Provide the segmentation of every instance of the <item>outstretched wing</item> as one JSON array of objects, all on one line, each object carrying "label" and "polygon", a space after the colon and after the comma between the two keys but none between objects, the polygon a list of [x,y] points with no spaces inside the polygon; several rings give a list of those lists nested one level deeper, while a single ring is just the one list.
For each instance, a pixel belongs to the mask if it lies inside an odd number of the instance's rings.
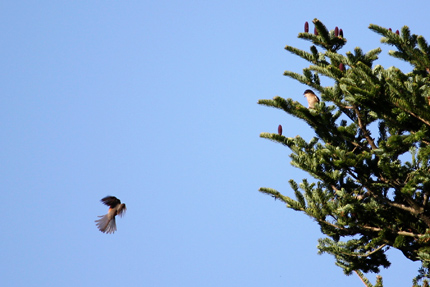
[{"label": "outstretched wing", "polygon": [[100,201],[111,208],[113,208],[119,204],[121,204],[121,201],[117,198],[113,196],[107,196],[105,197]]}]

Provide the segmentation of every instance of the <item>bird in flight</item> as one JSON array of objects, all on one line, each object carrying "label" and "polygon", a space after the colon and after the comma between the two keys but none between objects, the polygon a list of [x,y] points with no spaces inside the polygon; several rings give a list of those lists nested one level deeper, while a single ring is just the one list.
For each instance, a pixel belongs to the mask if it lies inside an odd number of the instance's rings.
[{"label": "bird in flight", "polygon": [[308,103],[308,108],[312,108],[312,110],[315,106],[315,104],[320,102],[320,100],[316,94],[315,96],[315,94],[312,90],[308,89],[306,91],[305,89],[304,95],[307,99]]},{"label": "bird in flight", "polygon": [[101,218],[95,221],[98,228],[101,232],[110,234],[115,232],[117,230],[116,225],[115,219],[116,215],[120,215],[122,217],[125,213],[126,209],[126,205],[117,198],[113,196],[106,196],[100,201],[109,207],[108,213],[103,216],[98,216]]}]

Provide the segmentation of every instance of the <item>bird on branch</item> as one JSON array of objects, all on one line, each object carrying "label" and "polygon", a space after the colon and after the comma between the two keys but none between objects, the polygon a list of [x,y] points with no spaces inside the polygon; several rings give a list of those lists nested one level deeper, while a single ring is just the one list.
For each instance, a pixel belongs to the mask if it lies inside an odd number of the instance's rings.
[{"label": "bird on branch", "polygon": [[315,105],[315,104],[320,102],[320,99],[318,97],[312,90],[308,89],[304,91],[304,97],[306,97],[308,102],[308,108],[313,109],[314,109]]}]

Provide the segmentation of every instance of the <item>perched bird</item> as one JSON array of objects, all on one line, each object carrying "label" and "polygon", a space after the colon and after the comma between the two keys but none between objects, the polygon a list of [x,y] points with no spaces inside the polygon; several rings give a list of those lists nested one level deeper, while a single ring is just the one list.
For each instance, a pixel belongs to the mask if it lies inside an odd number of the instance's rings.
[{"label": "perched bird", "polygon": [[121,205],[121,201],[117,198],[113,196],[107,196],[102,199],[101,198],[101,202],[110,207],[107,214],[103,216],[98,216],[101,218],[97,220],[96,219],[97,226],[100,231],[104,233],[113,233],[117,230],[116,226],[115,217],[116,215],[120,215],[121,217],[125,214],[126,208],[126,206],[123,202]]},{"label": "perched bird", "polygon": [[308,108],[312,108],[312,110],[315,106],[315,104],[320,102],[320,100],[316,94],[315,96],[315,94],[312,90],[308,89],[306,91],[305,89],[304,95],[307,99],[308,103]]}]

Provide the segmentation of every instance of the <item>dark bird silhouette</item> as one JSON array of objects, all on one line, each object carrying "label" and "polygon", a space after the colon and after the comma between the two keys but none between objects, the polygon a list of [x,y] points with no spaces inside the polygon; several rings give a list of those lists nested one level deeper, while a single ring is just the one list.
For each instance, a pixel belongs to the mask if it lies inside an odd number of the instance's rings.
[{"label": "dark bird silhouette", "polygon": [[100,201],[109,207],[108,213],[103,216],[98,216],[101,218],[95,221],[99,230],[104,233],[109,233],[107,234],[113,233],[117,230],[116,225],[115,219],[116,215],[120,215],[121,217],[125,214],[126,210],[126,205],[117,198],[113,196],[106,196]]}]

